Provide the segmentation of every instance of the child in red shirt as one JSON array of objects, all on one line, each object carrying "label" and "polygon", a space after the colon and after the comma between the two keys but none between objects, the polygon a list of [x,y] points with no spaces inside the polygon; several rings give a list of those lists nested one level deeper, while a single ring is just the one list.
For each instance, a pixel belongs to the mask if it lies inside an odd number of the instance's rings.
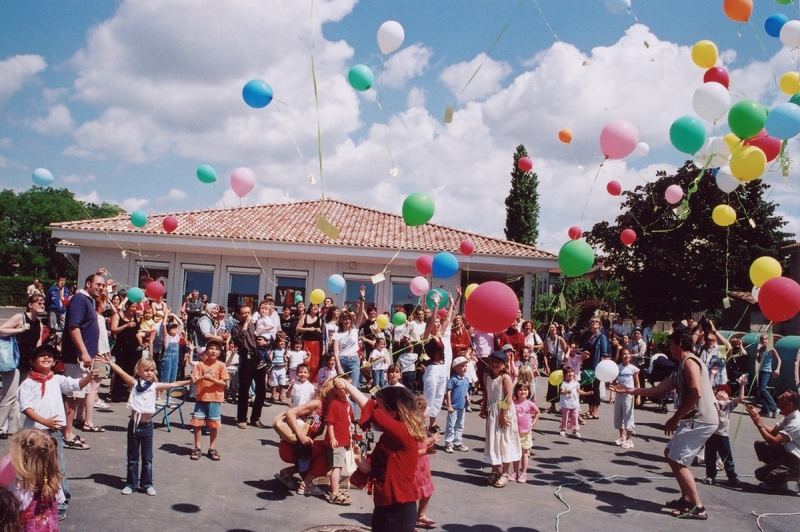
[{"label": "child in red shirt", "polygon": [[327,428],[325,443],[328,450],[328,458],[330,470],[330,491],[326,498],[330,504],[351,505],[350,495],[345,491],[339,489],[339,482],[341,478],[341,472],[346,462],[346,454],[350,447],[351,441],[350,427],[354,417],[352,408],[348,399],[346,381],[338,377],[334,382],[334,396],[325,409],[325,416]]}]

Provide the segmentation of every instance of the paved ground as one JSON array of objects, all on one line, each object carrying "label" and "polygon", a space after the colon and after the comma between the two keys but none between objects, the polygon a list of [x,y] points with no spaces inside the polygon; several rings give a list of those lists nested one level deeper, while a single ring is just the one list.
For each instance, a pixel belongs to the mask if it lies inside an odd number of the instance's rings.
[{"label": "paved ground", "polygon": [[[800,512],[800,496],[761,492],[751,476],[756,464],[751,445],[757,435],[749,418],[732,417],[731,430],[739,432],[734,442],[734,458],[742,480],[747,483],[743,489],[700,485],[701,495],[711,516],[708,522],[675,520],[661,506],[679,492],[673,478],[669,477],[662,453],[666,439],[661,428],[666,416],[655,412],[649,406],[636,412],[637,434],[635,450],[623,450],[614,445],[611,405],[601,405],[601,420],[590,421],[582,428],[583,440],[559,437],[557,417],[545,414],[537,426],[528,484],[510,484],[501,490],[486,485],[487,470],[481,462],[484,422],[474,413],[467,416],[466,442],[471,451],[449,455],[441,452],[431,456],[436,489],[428,514],[439,523],[439,530],[485,532],[580,531],[622,529],[659,530],[756,531],[756,519],[750,511],[781,513]],[[283,466],[277,455],[277,436],[271,429],[238,429],[233,425],[234,405],[223,405],[224,422],[218,446],[223,461],[216,463],[204,457],[198,463],[188,460],[192,445],[191,433],[176,426],[169,433],[159,425],[156,431],[154,471],[157,497],[139,493],[125,497],[118,492],[124,487],[126,411],[123,404],[114,404],[112,412],[97,412],[96,421],[107,429],[106,434],[83,434],[93,447],[87,451],[66,450],[67,467],[73,499],[61,531],[114,530],[157,530],[175,526],[194,531],[300,531],[315,525],[342,524],[369,526],[373,501],[362,491],[352,491],[352,507],[329,506],[323,499],[298,497],[272,477]],[[800,516],[772,516],[761,520],[764,531],[797,531]],[[263,419],[268,424],[283,407],[265,408]],[[582,483],[561,488],[559,493],[571,510],[557,519],[568,507],[554,496],[560,485]],[[193,405],[187,403],[183,410],[187,419]],[[5,453],[8,443],[0,440],[0,453]],[[704,477],[703,468],[694,468],[696,477]]]}]

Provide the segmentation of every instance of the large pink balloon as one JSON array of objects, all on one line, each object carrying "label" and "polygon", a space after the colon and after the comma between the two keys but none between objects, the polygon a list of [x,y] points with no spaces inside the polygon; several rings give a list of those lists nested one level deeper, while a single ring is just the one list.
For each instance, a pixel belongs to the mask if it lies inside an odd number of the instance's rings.
[{"label": "large pink balloon", "polygon": [[16,473],[13,467],[11,460],[11,456],[12,455],[8,454],[0,460],[0,487],[5,488],[16,478]]},{"label": "large pink balloon", "polygon": [[519,308],[519,301],[513,290],[503,283],[495,281],[489,281],[481,284],[472,291],[465,305],[465,316],[468,323],[479,331],[494,333],[506,330],[516,319]]},{"label": "large pink balloon", "polygon": [[429,255],[420,255],[416,261],[415,265],[418,272],[422,275],[427,275],[431,274],[432,270],[433,257]]},{"label": "large pink balloon", "polygon": [[241,167],[233,171],[230,179],[231,187],[235,194],[241,198],[247,195],[255,187],[255,175],[249,168]]},{"label": "large pink balloon", "polygon": [[164,285],[158,281],[151,281],[146,285],[145,292],[146,296],[151,299],[157,299],[163,296],[165,289]]},{"label": "large pink balloon", "polygon": [[621,159],[632,153],[638,142],[638,133],[634,125],[630,122],[624,119],[620,119],[609,122],[603,129],[600,135],[600,148],[605,157],[611,159]]},{"label": "large pink balloon", "polygon": [[410,289],[413,295],[420,296],[426,294],[429,289],[429,284],[426,278],[421,276],[416,276],[418,277],[413,278],[410,284]]},{"label": "large pink balloon", "polygon": [[800,310],[800,285],[792,279],[785,277],[774,277],[764,282],[765,283],[759,288],[758,295],[758,302],[762,312],[769,320],[776,323],[792,319]]}]

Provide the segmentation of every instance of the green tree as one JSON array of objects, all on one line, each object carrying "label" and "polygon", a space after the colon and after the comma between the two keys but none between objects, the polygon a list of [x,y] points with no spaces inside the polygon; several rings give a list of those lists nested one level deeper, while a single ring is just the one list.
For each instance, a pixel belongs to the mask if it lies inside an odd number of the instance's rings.
[{"label": "green tree", "polygon": [[579,277],[574,279],[559,279],[553,286],[553,293],[539,298],[535,307],[534,316],[538,322],[550,323],[553,319],[558,322],[571,325],[584,322],[596,309],[611,310],[616,309],[623,297],[623,291],[620,281],[615,278],[608,280]]},{"label": "green tree", "polygon": [[538,192],[538,176],[530,171],[524,172],[519,169],[518,164],[519,159],[528,156],[525,146],[521,145],[516,148],[514,156],[514,163],[511,175],[511,189],[505,201],[506,209],[506,218],[505,235],[507,240],[528,245],[535,246],[538,238],[538,221],[539,215]]},{"label": "green tree", "polygon": [[[768,186],[759,180],[743,184],[734,193],[726,194],[718,188],[710,171],[701,172],[692,162],[688,161],[675,175],[664,175],[655,181],[623,193],[622,214],[617,217],[614,225],[604,222],[596,224],[587,236],[587,242],[605,252],[608,264],[623,283],[633,311],[648,318],[680,318],[693,311],[721,310],[727,290],[750,291],[749,266],[757,257],[768,255],[780,259],[779,247],[789,243],[788,234],[779,230],[788,223],[774,213],[776,204],[764,200],[763,195]],[[728,204],[736,210],[738,221],[727,228],[718,226],[712,221],[711,212],[718,204]],[[668,205],[664,198],[666,187],[678,184],[685,191],[696,190],[678,206]],[[637,232],[636,242],[629,247],[621,244],[620,233],[628,227]]]}]

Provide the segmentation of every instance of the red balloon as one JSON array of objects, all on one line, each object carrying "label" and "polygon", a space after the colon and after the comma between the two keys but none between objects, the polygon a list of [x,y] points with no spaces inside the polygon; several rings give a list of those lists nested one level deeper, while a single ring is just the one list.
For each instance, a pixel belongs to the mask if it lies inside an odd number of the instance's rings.
[{"label": "red balloon", "polygon": [[531,159],[528,157],[523,157],[518,160],[518,168],[524,172],[530,171],[533,167],[533,163]]},{"label": "red balloon", "polygon": [[729,88],[730,79],[727,70],[720,66],[716,66],[707,70],[705,74],[703,79],[704,83],[712,82],[716,82],[722,84],[725,88]]},{"label": "red balloon", "polygon": [[570,239],[575,240],[580,239],[582,235],[582,231],[580,227],[576,226],[571,226],[568,231],[568,235]]},{"label": "red balloon", "polygon": [[150,281],[146,286],[145,290],[145,294],[148,298],[153,299],[157,299],[163,296],[165,290],[164,286],[161,282],[157,281]]},{"label": "red balloon", "polygon": [[470,256],[474,251],[474,244],[469,240],[465,240],[461,242],[460,247],[460,251],[462,254],[466,256]]},{"label": "red balloon", "polygon": [[177,229],[178,225],[178,220],[174,216],[168,215],[163,220],[162,225],[164,229],[167,233],[171,233]]},{"label": "red balloon", "polygon": [[416,261],[416,268],[419,273],[424,276],[432,273],[432,267],[433,257],[426,255],[420,255]]},{"label": "red balloon", "polygon": [[775,277],[766,281],[759,290],[758,295],[758,302],[762,312],[769,320],[776,323],[792,319],[800,310],[800,285],[792,279],[785,277]]},{"label": "red balloon", "polygon": [[622,189],[621,184],[617,181],[613,180],[607,184],[607,189],[608,193],[614,196],[620,196]]},{"label": "red balloon", "polygon": [[465,304],[465,320],[476,329],[483,332],[492,333],[504,331],[516,320],[519,308],[519,299],[512,289],[503,283],[495,281],[489,281],[481,284],[472,291]]},{"label": "red balloon", "polygon": [[448,310],[446,309],[439,309],[437,312],[437,317],[441,318],[439,319],[441,320],[445,320],[447,316]]},{"label": "red balloon", "polygon": [[743,145],[747,146],[750,145],[760,148],[766,156],[768,162],[773,161],[780,153],[782,146],[782,140],[770,137],[769,137],[765,129],[763,129],[757,134],[751,138],[743,141]]},{"label": "red balloon", "polygon": [[620,235],[621,240],[624,245],[628,246],[632,245],[635,241],[637,237],[636,232],[632,229],[629,228],[622,231]]}]

